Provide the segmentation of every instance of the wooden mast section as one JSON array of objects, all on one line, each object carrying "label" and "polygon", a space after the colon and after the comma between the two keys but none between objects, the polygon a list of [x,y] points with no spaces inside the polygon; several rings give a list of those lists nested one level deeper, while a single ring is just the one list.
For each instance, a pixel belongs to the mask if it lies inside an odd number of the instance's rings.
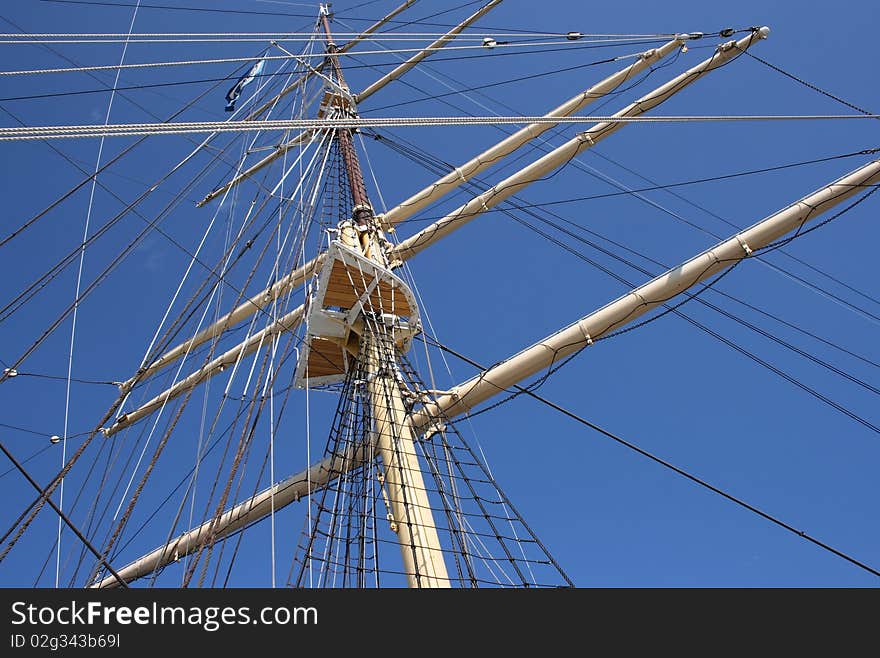
[{"label": "wooden mast section", "polygon": [[[624,327],[654,307],[721,271],[749,257],[750,253],[813,221],[856,194],[880,183],[880,159],[876,159],[825,186],[655,278],[643,285],[461,384],[413,414],[412,421],[417,431],[440,418],[453,418],[550,366],[554,361],[588,345],[605,333]],[[344,463],[351,469],[360,462],[357,456],[364,446],[356,446],[344,455],[327,459],[230,508],[213,527],[215,540],[226,536],[270,514],[270,496],[276,510],[298,500],[309,492],[322,488],[343,474],[338,468]],[[198,550],[208,533],[210,520],[117,571],[127,583],[157,570],[181,556]],[[111,588],[120,585],[114,576],[109,576],[93,586]]]}]

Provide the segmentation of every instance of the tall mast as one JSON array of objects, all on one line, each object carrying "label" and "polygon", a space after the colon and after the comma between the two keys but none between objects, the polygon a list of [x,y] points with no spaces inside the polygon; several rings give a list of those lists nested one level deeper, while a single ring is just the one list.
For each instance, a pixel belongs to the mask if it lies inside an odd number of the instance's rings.
[{"label": "tall mast", "polygon": [[[786,234],[802,227],[858,193],[880,183],[880,160],[875,160],[806,196],[724,241],[671,269],[623,296],[457,386],[413,414],[409,421],[416,428],[427,426],[438,418],[452,419],[546,368],[565,356],[590,344],[607,332],[621,328],[678,294],[748,257],[750,252],[764,247]],[[360,453],[365,446],[352,446],[348,452],[330,457],[227,510],[213,527],[214,538],[222,538],[268,515],[272,508],[276,510],[297,501],[308,493],[326,486],[361,462]],[[208,521],[117,571],[125,582],[144,576],[197,549],[204,542],[213,521]],[[118,581],[109,575],[93,587],[118,587]]]},{"label": "tall mast", "polygon": [[[362,359],[372,408],[373,441],[383,464],[381,482],[388,499],[391,530],[397,533],[408,583],[412,587],[450,587],[449,579],[424,479],[418,460],[411,421],[404,405],[399,382],[395,376],[396,368],[395,343],[388,335],[384,317],[365,310],[358,358]],[[353,138],[353,129],[341,129],[335,133],[347,173],[353,205],[352,223],[341,222],[340,234],[349,247],[361,251],[367,258],[386,269],[387,262],[371,205],[369,201]],[[331,104],[344,112],[356,114],[356,108],[349,92],[338,57],[332,57],[338,50],[331,33],[328,5],[321,5],[320,18],[326,35],[330,64],[340,88],[348,97]]]}]

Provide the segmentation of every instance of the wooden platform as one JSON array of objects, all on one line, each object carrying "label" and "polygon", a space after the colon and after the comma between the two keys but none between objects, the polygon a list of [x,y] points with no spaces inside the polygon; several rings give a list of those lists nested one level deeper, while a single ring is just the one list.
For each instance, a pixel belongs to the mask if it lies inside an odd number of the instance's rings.
[{"label": "wooden platform", "polygon": [[351,99],[344,96],[337,92],[325,91],[317,114],[317,118],[323,118],[329,115],[346,115],[353,114],[354,110]]},{"label": "wooden platform", "polygon": [[344,349],[336,343],[320,337],[312,337],[309,341],[306,360],[307,368],[306,377],[311,378],[322,378],[332,376],[344,375],[347,371],[348,357]]},{"label": "wooden platform", "polygon": [[365,271],[356,264],[351,264],[341,260],[335,260],[327,280],[327,286],[323,298],[323,306],[344,309],[353,309],[360,299],[366,312],[389,313],[400,316],[409,316],[412,310],[405,294],[397,289],[393,281],[377,278],[375,270]]},{"label": "wooden platform", "polygon": [[309,303],[306,322],[309,334],[305,337],[305,348],[300,355],[294,383],[298,387],[326,385],[342,381],[346,375],[352,355],[341,345],[347,344],[354,323],[359,322],[363,313],[374,314],[393,331],[399,348],[406,350],[415,332],[420,327],[417,306],[413,293],[404,281],[395,274],[339,242],[332,242]]}]

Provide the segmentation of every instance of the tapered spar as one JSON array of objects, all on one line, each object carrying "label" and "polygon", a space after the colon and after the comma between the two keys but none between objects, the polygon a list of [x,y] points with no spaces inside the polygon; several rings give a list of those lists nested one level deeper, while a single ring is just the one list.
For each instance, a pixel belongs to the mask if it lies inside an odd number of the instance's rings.
[{"label": "tapered spar", "polygon": [[383,17],[361,32],[356,38],[339,47],[338,53],[346,52],[375,32],[408,8],[417,2],[417,0],[407,0]]},{"label": "tapered spar", "polygon": [[[379,219],[387,226],[401,222],[426,205],[438,199],[524,145],[558,124],[548,123],[529,125],[483,152],[391,210]],[[138,375],[139,379],[150,375],[167,366],[194,349],[241,322],[302,283],[322,267],[325,254],[320,255],[281,278],[270,287],[253,296],[197,334],[163,354]],[[660,47],[643,53],[633,64],[615,73],[568,100],[544,116],[554,118],[569,116],[611,92],[622,84],[672,52],[691,36],[684,34]],[[190,380],[199,382],[219,370],[214,363],[203,369],[205,376],[197,375]],[[252,174],[269,162],[260,161],[248,171]],[[135,383],[133,378],[124,384],[124,388],[129,388]]]},{"label": "tapered spar", "polygon": [[[394,250],[393,257],[402,260],[408,259],[473,219],[569,161],[622,128],[625,122],[607,121],[599,123],[517,172],[402,242]],[[626,118],[639,116],[662,103],[676,93],[734,58],[755,43],[768,37],[770,28],[760,27],[738,41],[732,41],[719,45],[712,56],[614,114],[613,118]]]},{"label": "tapered spar", "polygon": [[[322,488],[340,476],[364,461],[364,447],[350,449],[342,454],[327,458],[309,468],[282,481],[224,512],[220,517],[208,521],[174,539],[164,546],[159,548],[131,563],[118,572],[123,582],[130,582],[155,571],[191,553],[211,541],[220,541],[277,510],[297,501],[312,491]],[[113,588],[121,586],[115,577],[111,576],[91,585],[94,588]]]},{"label": "tapered spar", "polygon": [[[484,171],[532,140],[558,125],[553,123],[528,125],[466,162],[456,167],[446,175],[411,196],[385,213],[382,218],[383,224],[389,227],[400,223]],[[644,52],[629,66],[609,76],[545,114],[545,118],[555,118],[571,116],[612,91],[647,68],[682,46],[687,39],[695,38],[688,34],[682,34],[660,47]]]},{"label": "tapered spar", "polygon": [[[545,369],[560,359],[588,345],[608,332],[621,328],[676,295],[746,258],[754,251],[818,218],[824,213],[868,187],[880,184],[880,158],[833,182],[661,275],[563,329],[532,345],[514,356],[462,383],[411,415],[412,426],[417,432],[440,418],[451,419]],[[354,456],[355,450],[351,454],[345,453],[331,462],[329,458],[233,507],[216,520],[210,530],[215,540],[221,539],[283,507],[324,486],[348,469],[355,468],[362,462]],[[148,574],[197,549],[207,539],[209,521],[119,570],[119,575],[127,582]],[[115,587],[119,584],[112,576],[94,585],[98,587]],[[268,497],[274,498],[272,507],[267,503]]]},{"label": "tapered spar", "polygon": [[196,386],[209,377],[226,369],[258,350],[261,346],[270,344],[274,336],[286,331],[292,331],[300,324],[304,309],[300,306],[251,336],[244,341],[215,358],[205,365],[131,412],[124,414],[116,419],[113,425],[102,430],[105,437],[109,437],[145,417],[168,402]]}]

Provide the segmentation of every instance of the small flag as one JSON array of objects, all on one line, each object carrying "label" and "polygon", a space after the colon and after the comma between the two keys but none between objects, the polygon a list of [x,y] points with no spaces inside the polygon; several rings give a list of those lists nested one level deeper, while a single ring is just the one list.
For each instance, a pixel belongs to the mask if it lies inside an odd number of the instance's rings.
[{"label": "small flag", "polygon": [[249,71],[237,81],[237,83],[230,89],[225,98],[227,102],[225,109],[228,113],[235,110],[235,103],[241,94],[243,87],[253,81],[262,71],[265,62],[264,58],[253,64]]}]

